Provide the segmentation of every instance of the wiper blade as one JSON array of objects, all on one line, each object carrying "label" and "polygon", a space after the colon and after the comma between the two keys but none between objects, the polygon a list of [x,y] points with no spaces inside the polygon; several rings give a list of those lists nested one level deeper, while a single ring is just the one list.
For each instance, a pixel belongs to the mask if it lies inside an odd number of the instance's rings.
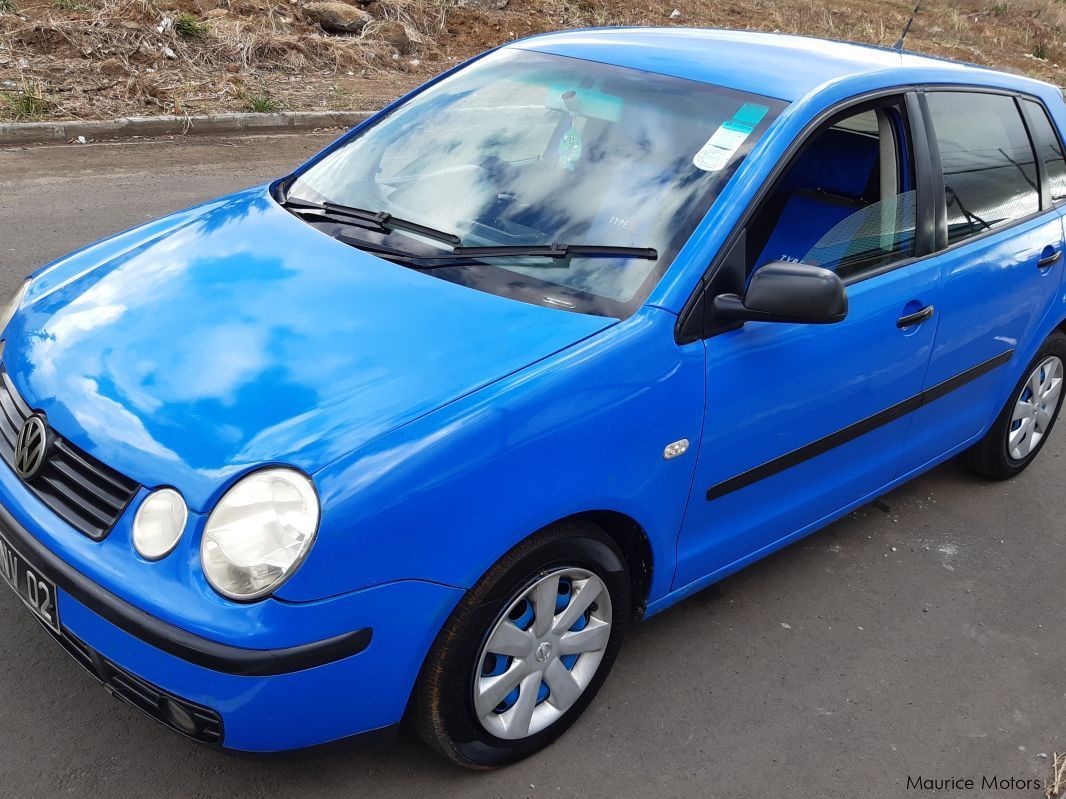
[{"label": "wiper blade", "polygon": [[[455,247],[452,255],[419,255],[384,245],[373,243],[342,234],[337,234],[336,239],[355,248],[375,254],[382,258],[420,271],[459,266],[484,266],[486,262],[476,259],[479,257],[531,257],[544,256],[553,261],[564,260],[574,257],[601,257],[657,259],[658,255],[656,249],[581,245],[572,246],[554,245],[547,247],[510,246],[488,247]],[[555,262],[542,264],[528,264],[525,266],[556,266]]]},{"label": "wiper blade", "polygon": [[353,220],[373,225],[381,231],[403,230],[458,247],[462,243],[459,236],[408,220],[396,217],[387,212],[356,208],[330,202],[318,203],[303,200],[287,199],[281,205],[295,213],[319,216],[336,221]]},{"label": "wiper blade", "polygon": [[511,246],[488,246],[484,247],[468,246],[456,246],[453,251],[453,256],[474,258],[495,257],[541,257],[558,260],[566,260],[576,257],[594,257],[656,260],[659,256],[655,248],[642,248],[601,245],[575,245],[554,243],[550,245],[532,246],[521,245]]}]

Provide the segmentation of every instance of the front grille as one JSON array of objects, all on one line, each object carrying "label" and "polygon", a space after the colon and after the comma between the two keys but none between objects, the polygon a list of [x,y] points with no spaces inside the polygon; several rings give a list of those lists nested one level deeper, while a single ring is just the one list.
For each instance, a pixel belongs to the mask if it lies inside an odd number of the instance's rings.
[{"label": "front grille", "polygon": [[169,727],[191,738],[207,744],[219,744],[223,737],[222,720],[217,713],[207,708],[194,704],[161,689],[129,672],[106,658],[64,629],[60,635],[49,629],[50,634],[58,641],[69,654],[113,695]]},{"label": "front grille", "polygon": [[[38,498],[69,525],[97,541],[107,536],[139,488],[138,484],[101,463],[53,431],[46,460],[37,474],[25,484]],[[13,470],[15,443],[23,423],[32,411],[16,390],[6,370],[0,366],[0,456]]]}]

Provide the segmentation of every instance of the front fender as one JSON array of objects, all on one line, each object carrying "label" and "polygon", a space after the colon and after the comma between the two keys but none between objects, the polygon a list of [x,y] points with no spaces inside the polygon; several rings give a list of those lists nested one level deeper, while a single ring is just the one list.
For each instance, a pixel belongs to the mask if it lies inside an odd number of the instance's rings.
[{"label": "front fender", "polygon": [[[519,541],[555,520],[588,510],[613,510],[634,518],[648,534],[653,557],[652,600],[668,590],[674,569],[676,538],[690,489],[704,409],[704,351],[702,343],[680,347],[673,340],[674,315],[647,307],[625,321],[557,355],[383,436],[314,474],[324,507],[321,529],[306,563],[277,593],[286,600],[305,601],[400,579],[420,579],[463,588],[473,585],[490,566]],[[664,446],[683,437],[693,442],[687,455],[667,461],[663,457]]]}]

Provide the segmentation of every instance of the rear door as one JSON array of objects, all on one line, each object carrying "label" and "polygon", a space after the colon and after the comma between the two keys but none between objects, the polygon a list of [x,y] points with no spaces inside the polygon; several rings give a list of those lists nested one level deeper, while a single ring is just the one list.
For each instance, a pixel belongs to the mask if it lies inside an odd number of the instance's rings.
[{"label": "rear door", "polygon": [[1035,157],[1022,99],[1009,94],[974,90],[930,90],[923,95],[935,173],[943,179],[937,190],[937,236],[943,287],[937,314],[937,330],[921,408],[914,416],[899,474],[916,471],[979,437],[1000,409],[1011,378],[1021,367],[1011,363],[1017,351],[1029,342],[1060,288],[1063,266],[1063,227],[1050,195],[1046,164]]}]

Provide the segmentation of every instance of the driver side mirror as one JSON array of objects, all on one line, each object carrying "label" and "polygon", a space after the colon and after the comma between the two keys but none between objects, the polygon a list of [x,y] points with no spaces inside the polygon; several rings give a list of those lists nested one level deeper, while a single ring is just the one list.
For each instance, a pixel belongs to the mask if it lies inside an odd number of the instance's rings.
[{"label": "driver side mirror", "polygon": [[801,263],[773,261],[754,271],[743,299],[735,294],[718,295],[713,301],[713,316],[722,321],[751,321],[826,324],[844,321],[848,312],[848,300],[845,286],[837,274],[827,269]]}]

